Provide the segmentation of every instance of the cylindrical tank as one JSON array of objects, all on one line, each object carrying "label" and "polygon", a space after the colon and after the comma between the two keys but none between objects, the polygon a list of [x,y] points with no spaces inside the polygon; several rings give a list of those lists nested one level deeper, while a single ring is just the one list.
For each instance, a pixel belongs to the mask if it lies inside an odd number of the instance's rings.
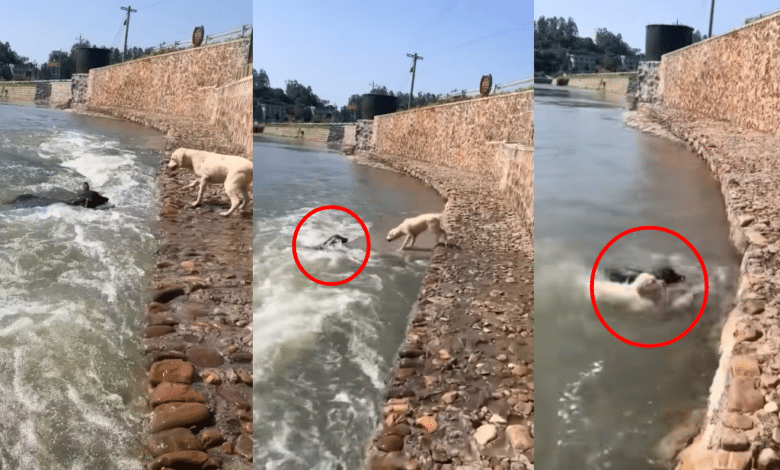
[{"label": "cylindrical tank", "polygon": [[362,97],[360,107],[360,119],[373,119],[374,116],[395,112],[397,108],[397,98],[389,95],[371,94],[364,94]]},{"label": "cylindrical tank", "polygon": [[692,36],[693,28],[682,25],[647,25],[646,30],[646,61],[660,61],[662,55],[687,46],[692,44]]},{"label": "cylindrical tank", "polygon": [[90,69],[102,67],[106,66],[110,64],[110,49],[98,48],[80,48],[75,51],[75,73],[88,73]]}]

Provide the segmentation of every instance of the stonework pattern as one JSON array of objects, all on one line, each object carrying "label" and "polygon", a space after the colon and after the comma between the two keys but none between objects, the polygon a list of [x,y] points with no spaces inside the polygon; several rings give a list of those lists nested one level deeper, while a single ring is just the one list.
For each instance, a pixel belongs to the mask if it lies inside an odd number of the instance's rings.
[{"label": "stonework pattern", "polygon": [[731,32],[664,55],[661,62],[662,88],[664,106],[684,110],[708,117],[725,120],[764,132],[780,133],[780,27],[780,14],[776,14]]},{"label": "stonework pattern", "polygon": [[660,100],[660,77],[659,73],[660,61],[647,61],[639,63],[637,83],[637,96],[640,102],[647,103],[653,103]]},{"label": "stonework pattern", "polygon": [[235,75],[248,61],[249,40],[239,40],[204,47],[192,48],[91,70],[89,75],[88,98],[90,105],[103,107],[128,108],[143,111],[205,119],[212,119],[214,88],[223,87],[235,81]]},{"label": "stonework pattern", "polygon": [[0,87],[0,97],[10,99],[8,100],[23,101],[33,101],[35,96],[36,90],[35,84],[17,86],[2,84]]},{"label": "stonework pattern", "polygon": [[242,146],[246,152],[251,152],[253,143],[252,136],[252,77],[249,76],[215,90],[215,102],[213,106],[213,112],[212,121],[218,131],[223,133],[232,141]]},{"label": "stonework pattern", "polygon": [[386,155],[396,155],[435,164],[493,176],[500,189],[513,204],[531,233],[533,232],[533,91],[505,94],[374,117],[372,134],[362,120],[357,123],[357,149],[364,149],[372,140],[374,152]]},{"label": "stonework pattern", "polygon": [[71,99],[71,82],[53,82],[51,85],[51,93],[49,101],[53,104],[61,104],[66,102]]},{"label": "stonework pattern", "polygon": [[611,73],[609,74],[589,74],[573,75],[569,77],[568,86],[578,88],[597,90],[604,90],[613,93],[627,93],[632,73]]}]

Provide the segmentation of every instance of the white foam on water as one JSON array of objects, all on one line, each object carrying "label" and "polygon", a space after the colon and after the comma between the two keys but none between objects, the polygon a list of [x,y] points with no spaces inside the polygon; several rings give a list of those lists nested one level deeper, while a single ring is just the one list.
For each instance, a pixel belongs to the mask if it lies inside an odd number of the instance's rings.
[{"label": "white foam on water", "polygon": [[[143,469],[141,458],[136,458],[143,417],[129,408],[122,398],[133,392],[135,374],[132,363],[139,360],[135,325],[137,314],[142,308],[141,297],[154,240],[150,233],[149,209],[154,203],[154,168],[140,165],[134,152],[122,149],[119,142],[83,131],[53,131],[40,138],[40,130],[31,130],[34,154],[21,156],[46,168],[46,181],[21,182],[24,192],[46,195],[45,191],[79,191],[85,179],[93,189],[110,198],[113,209],[95,210],[58,204],[41,207],[0,210],[0,408],[6,418],[0,426],[8,453],[0,453],[0,468],[30,468],[69,469],[114,468]],[[0,163],[0,174],[6,174],[11,166]]]}]

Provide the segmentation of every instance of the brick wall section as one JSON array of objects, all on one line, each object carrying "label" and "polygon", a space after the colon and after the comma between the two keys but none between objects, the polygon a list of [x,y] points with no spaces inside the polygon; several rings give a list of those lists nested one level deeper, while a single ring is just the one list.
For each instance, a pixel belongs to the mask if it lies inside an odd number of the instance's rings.
[{"label": "brick wall section", "polygon": [[615,73],[613,74],[587,74],[573,75],[569,77],[568,86],[579,88],[598,90],[602,89],[608,92],[615,93],[627,93],[631,77],[631,73]]},{"label": "brick wall section", "polygon": [[[234,81],[237,72],[248,62],[249,40],[239,40],[214,45],[188,49],[91,70],[87,92],[89,104],[99,107],[124,108],[147,112],[208,119],[212,119],[213,107],[203,105],[213,100],[214,89],[224,86]],[[251,116],[251,104],[249,110]]]},{"label": "brick wall section", "polygon": [[636,94],[640,101],[644,103],[653,103],[660,100],[660,77],[659,73],[661,61],[646,61],[639,63],[638,67],[637,90]]},{"label": "brick wall section", "polygon": [[61,104],[66,102],[71,99],[71,89],[72,85],[71,82],[55,82],[51,84],[51,88],[50,103],[55,104]]},{"label": "brick wall section", "polygon": [[72,106],[77,107],[85,106],[87,103],[87,90],[89,74],[73,74],[71,84],[71,96],[73,97]]},{"label": "brick wall section", "polygon": [[500,145],[494,164],[493,171],[499,180],[499,189],[508,199],[512,206],[516,208],[532,237],[534,233],[534,151],[533,147],[507,143]]},{"label": "brick wall section", "polygon": [[233,142],[240,144],[246,151],[250,152],[253,145],[252,132],[252,75],[215,90],[215,100],[212,120],[217,130],[225,135]]},{"label": "brick wall section", "polygon": [[357,124],[357,142],[360,149],[362,141],[370,139],[373,143],[373,151],[386,155],[397,155],[427,162],[437,165],[460,168],[472,172],[492,175],[496,180],[498,187],[514,205],[529,230],[533,235],[533,90],[523,92],[487,97],[374,117],[373,135],[369,136],[359,120]]},{"label": "brick wall section", "polygon": [[[399,155],[432,163],[478,172],[490,167],[496,152],[496,146],[487,143],[494,141],[510,141],[533,147],[533,91],[522,92],[477,99],[389,114],[375,117],[374,133],[375,137],[374,151],[385,154]],[[358,121],[358,141],[361,133]]]},{"label": "brick wall section", "polygon": [[0,97],[10,99],[8,100],[23,101],[28,101],[32,102],[34,99],[36,91],[36,84],[24,85],[8,85],[0,84]]},{"label": "brick wall section", "polygon": [[351,147],[357,145],[356,136],[356,125],[344,125],[344,131],[342,143],[342,146],[347,147]]},{"label": "brick wall section", "polygon": [[780,81],[777,76],[780,69],[780,14],[776,14],[726,34],[712,38],[664,55],[661,62],[661,85],[664,106],[735,123],[761,131],[780,134]]},{"label": "brick wall section", "polygon": [[307,140],[322,142],[327,142],[331,131],[329,124],[317,124],[297,123],[295,124],[282,124],[264,125],[263,133],[266,134],[294,138],[303,138]]}]

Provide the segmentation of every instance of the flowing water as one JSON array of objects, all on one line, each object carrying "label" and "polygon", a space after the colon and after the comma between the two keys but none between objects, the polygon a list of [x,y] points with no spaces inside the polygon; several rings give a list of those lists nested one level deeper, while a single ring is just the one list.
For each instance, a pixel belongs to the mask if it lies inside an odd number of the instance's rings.
[{"label": "flowing water", "polygon": [[[653,447],[692,409],[706,406],[708,391],[717,363],[717,326],[731,305],[740,263],[728,240],[728,229],[722,195],[707,166],[681,143],[650,135],[624,126],[622,119],[624,98],[591,91],[542,86],[535,91],[535,180],[536,346],[537,396],[550,398],[536,402],[536,465],[544,469],[653,469]],[[590,272],[602,248],[620,233],[636,226],[663,226],[684,236],[701,254],[709,277],[709,296],[702,319],[688,335],[667,347],[639,348],[620,341],[606,330],[595,314],[588,291]],[[667,263],[687,277],[680,289],[693,293],[693,302],[668,316],[631,314],[622,309],[600,308],[606,322],[622,337],[641,343],[659,343],[674,338],[688,328],[699,312],[703,298],[703,271],[692,251],[679,239],[659,231],[638,231],[620,239],[609,249],[598,267],[613,266],[650,267]]]},{"label": "flowing water", "polygon": [[0,203],[25,193],[63,199],[73,197],[85,180],[115,206],[103,211],[57,204],[27,209],[0,204],[0,416],[0,469],[68,469],[143,468],[141,457],[143,412],[134,401],[143,394],[144,373],[138,330],[154,245],[154,174],[164,142],[158,133],[119,121],[77,116],[45,108],[0,104]]},{"label": "flowing water", "polygon": [[[261,137],[254,145],[255,164],[254,219],[254,466],[266,470],[352,470],[360,467],[371,436],[379,422],[382,394],[392,361],[404,337],[410,313],[428,263],[433,237],[423,233],[414,246],[421,250],[402,253],[394,251],[402,241],[388,242],[383,237],[404,218],[427,212],[440,212],[444,204],[435,192],[408,176],[351,163],[346,157],[321,145],[281,138]],[[364,222],[370,235],[370,256],[365,268],[353,281],[337,286],[325,286],[308,279],[295,264],[292,242],[296,228],[309,212],[324,205],[338,205],[355,212]],[[309,217],[302,225],[297,237],[296,253],[304,270],[317,279],[331,283],[350,277],[364,262],[367,244],[361,225],[349,214],[336,210],[323,210]],[[346,247],[324,250],[311,249],[336,233],[349,239]]]}]

